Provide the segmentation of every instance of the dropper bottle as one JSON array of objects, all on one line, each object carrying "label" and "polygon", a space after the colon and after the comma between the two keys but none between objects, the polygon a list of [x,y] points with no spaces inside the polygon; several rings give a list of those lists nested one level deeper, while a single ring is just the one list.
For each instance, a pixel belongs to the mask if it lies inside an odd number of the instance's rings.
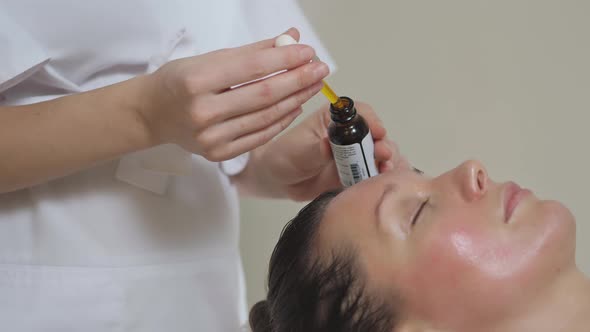
[{"label": "dropper bottle", "polygon": [[[339,97],[324,80],[324,85],[321,91],[330,102],[330,111],[332,120],[328,128],[328,133],[333,156],[336,164],[340,180],[344,187],[348,187],[378,174],[374,156],[374,145],[371,133],[367,124],[363,117],[358,113],[351,98],[343,96]],[[285,34],[278,37],[274,44],[277,46],[289,45],[298,43],[289,35]],[[321,61],[316,56],[313,61]]]},{"label": "dropper bottle", "polygon": [[351,98],[343,96],[339,98],[338,102],[330,105],[330,110],[332,122],[329,124],[328,133],[332,151],[336,164],[341,182],[343,186],[348,187],[368,178],[378,175],[378,171],[375,163],[373,139],[367,123],[364,119],[357,111]]}]

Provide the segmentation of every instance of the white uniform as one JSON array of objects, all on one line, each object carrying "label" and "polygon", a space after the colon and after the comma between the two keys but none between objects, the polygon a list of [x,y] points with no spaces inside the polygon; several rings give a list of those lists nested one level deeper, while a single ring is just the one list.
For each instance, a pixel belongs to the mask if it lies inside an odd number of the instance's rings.
[{"label": "white uniform", "polygon": [[[193,155],[189,176],[169,176],[163,191],[151,190],[122,181],[115,176],[121,165],[115,161],[24,190],[0,195],[0,331],[84,331],[88,332],[135,331],[236,331],[246,322],[247,312],[239,248],[238,197],[227,176],[241,171],[248,160],[244,156],[220,164],[211,162]],[[329,60],[294,1],[266,0],[174,0],[76,1],[2,0],[0,4],[0,105],[27,104],[110,84],[153,70],[170,59],[199,54],[216,49],[235,46],[274,36],[293,26],[300,28],[303,41],[313,45],[324,60]],[[146,180],[160,175],[145,172]]]}]

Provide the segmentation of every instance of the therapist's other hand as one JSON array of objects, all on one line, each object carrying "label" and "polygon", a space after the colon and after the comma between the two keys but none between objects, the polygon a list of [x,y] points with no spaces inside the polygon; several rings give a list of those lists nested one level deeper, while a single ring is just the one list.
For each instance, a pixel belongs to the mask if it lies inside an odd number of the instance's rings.
[{"label": "therapist's other hand", "polygon": [[[270,177],[284,187],[288,197],[294,200],[301,201],[312,199],[324,191],[340,188],[341,185],[330,147],[327,130],[330,120],[329,110],[327,106],[318,110],[292,129],[268,145],[264,150],[263,159]],[[355,103],[358,112],[365,118],[371,131],[375,146],[375,158],[379,171],[383,172],[403,167],[409,167],[407,161],[400,155],[397,145],[387,137],[386,129],[370,105],[360,102]]]},{"label": "therapist's other hand", "polygon": [[[197,56],[171,61],[146,78],[150,87],[141,114],[148,125],[148,129],[158,143],[174,143],[211,161],[227,160],[265,144],[290,125],[301,112],[301,106],[322,88],[321,80],[330,73],[327,65],[310,61],[316,52],[310,47],[300,44],[274,48],[274,38],[236,48],[220,50]],[[294,28],[286,32],[298,40],[299,34]],[[286,69],[283,73],[259,80],[269,75]],[[231,88],[247,82],[252,82],[236,88]]]}]

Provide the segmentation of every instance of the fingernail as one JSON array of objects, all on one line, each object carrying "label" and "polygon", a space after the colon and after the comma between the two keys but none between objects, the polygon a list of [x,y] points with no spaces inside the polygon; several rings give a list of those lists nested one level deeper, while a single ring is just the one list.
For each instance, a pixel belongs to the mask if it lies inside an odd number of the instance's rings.
[{"label": "fingernail", "polygon": [[304,61],[310,61],[315,54],[315,51],[310,47],[306,46],[300,50],[300,58]]},{"label": "fingernail", "polygon": [[387,170],[392,170],[394,169],[394,165],[392,161],[390,160],[386,162],[385,165]]},{"label": "fingernail", "polygon": [[313,73],[314,77],[318,78],[322,78],[328,75],[329,71],[329,70],[328,66],[324,63],[320,63],[315,63],[315,67],[313,69]]},{"label": "fingernail", "polygon": [[310,87],[310,90],[314,92],[318,92],[322,89],[324,85],[323,81],[320,81],[314,84]]}]

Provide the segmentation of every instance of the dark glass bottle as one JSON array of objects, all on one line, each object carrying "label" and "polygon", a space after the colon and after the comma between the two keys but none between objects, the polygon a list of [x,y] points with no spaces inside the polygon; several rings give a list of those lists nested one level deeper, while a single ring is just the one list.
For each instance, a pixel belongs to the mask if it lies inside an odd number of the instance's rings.
[{"label": "dark glass bottle", "polygon": [[373,140],[368,125],[362,116],[358,114],[354,105],[354,101],[348,97],[340,97],[338,102],[330,105],[330,112],[332,121],[328,128],[328,132],[333,154],[337,166],[340,179],[343,186],[347,187],[378,174],[374,158],[374,149]]}]

